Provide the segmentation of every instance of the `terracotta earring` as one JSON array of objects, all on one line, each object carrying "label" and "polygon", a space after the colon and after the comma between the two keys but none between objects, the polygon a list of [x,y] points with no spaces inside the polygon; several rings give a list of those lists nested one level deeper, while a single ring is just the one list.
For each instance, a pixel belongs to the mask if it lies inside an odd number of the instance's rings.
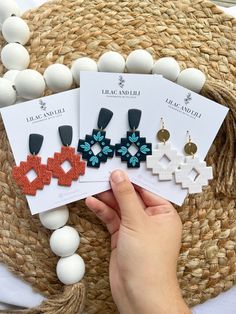
[{"label": "terracotta earring", "polygon": [[[59,127],[59,134],[63,145],[60,153],[55,153],[53,158],[48,158],[48,169],[52,172],[52,176],[58,179],[58,185],[65,186],[71,186],[73,180],[78,180],[79,176],[85,174],[85,162],[81,161],[81,156],[75,152],[75,147],[70,147],[72,140],[73,135],[73,131],[72,127],[68,125],[64,125]],[[62,166],[65,161],[70,163],[71,168],[67,171],[64,170]]]},{"label": "terracotta earring", "polygon": [[[116,152],[116,156],[121,157],[121,160],[127,162],[127,168],[140,168],[140,162],[145,161],[147,156],[152,153],[152,146],[150,143],[146,143],[146,138],[140,137],[140,133],[137,129],[139,125],[141,117],[142,111],[137,109],[130,109],[128,112],[128,116],[129,124],[131,131],[128,131],[126,138],[121,138],[121,143],[115,145]],[[135,148],[136,152],[133,156],[129,150],[131,147]]]},{"label": "terracotta earring", "polygon": [[[101,108],[99,115],[97,124],[98,128],[93,130],[92,135],[86,135],[85,140],[80,139],[78,145],[78,152],[82,153],[82,158],[87,160],[87,167],[99,168],[102,161],[103,162],[107,162],[107,159],[113,157],[115,148],[114,146],[110,144],[111,140],[106,138],[106,133],[104,130],[109,123],[113,115],[113,112],[105,108]],[[96,145],[97,143],[100,147],[100,151],[96,154],[92,150],[94,145]]]},{"label": "terracotta earring", "polygon": [[180,164],[178,169],[175,172],[175,179],[177,183],[181,183],[183,188],[187,188],[190,194],[202,192],[202,187],[208,185],[208,180],[213,178],[212,167],[207,167],[205,161],[200,161],[195,155],[197,151],[197,145],[194,143],[192,141],[188,130],[188,143],[184,147],[185,154],[187,155],[185,158],[185,162]]},{"label": "terracotta earring", "polygon": [[[30,134],[29,139],[29,150],[31,154],[27,156],[27,161],[22,161],[19,166],[15,166],[12,171],[12,175],[16,182],[21,188],[23,194],[35,196],[37,191],[43,189],[45,185],[49,185],[51,181],[52,173],[48,171],[47,166],[41,163],[41,157],[37,156],[42,146],[43,141],[44,137],[39,134]],[[34,171],[37,176],[31,182],[27,175],[31,170]]]}]

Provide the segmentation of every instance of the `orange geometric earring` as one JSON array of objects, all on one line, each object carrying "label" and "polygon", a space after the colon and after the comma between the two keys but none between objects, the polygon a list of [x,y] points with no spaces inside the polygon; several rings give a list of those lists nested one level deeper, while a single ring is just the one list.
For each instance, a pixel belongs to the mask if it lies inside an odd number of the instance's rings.
[{"label": "orange geometric earring", "polygon": [[[59,134],[63,145],[60,153],[55,153],[53,158],[48,158],[48,170],[52,171],[52,176],[58,179],[58,185],[65,186],[71,186],[73,180],[77,180],[80,175],[85,175],[85,162],[81,160],[81,155],[75,153],[75,148],[69,147],[72,141],[73,131],[72,127],[67,125],[59,126]],[[70,169],[66,172],[62,167],[63,163],[67,161],[70,165]]]},{"label": "orange geometric earring", "polygon": [[[15,166],[12,171],[12,175],[16,182],[21,188],[23,194],[30,195],[36,195],[37,190],[42,190],[44,187],[44,185],[49,185],[51,181],[52,173],[48,171],[47,166],[41,163],[41,157],[37,156],[41,148],[44,139],[42,135],[38,134],[30,134],[29,139],[29,148],[31,155],[27,155],[27,161],[20,162],[20,166]],[[27,175],[32,169],[37,176],[34,180],[30,181]]]}]

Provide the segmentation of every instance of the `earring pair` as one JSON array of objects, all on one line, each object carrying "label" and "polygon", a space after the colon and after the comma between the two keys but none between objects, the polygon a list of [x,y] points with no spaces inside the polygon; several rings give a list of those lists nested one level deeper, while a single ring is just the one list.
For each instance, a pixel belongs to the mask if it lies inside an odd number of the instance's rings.
[{"label": "earring pair", "polygon": [[[141,110],[135,109],[130,109],[128,112],[128,118],[129,124],[131,131],[128,131],[126,138],[121,138],[120,144],[112,145],[110,144],[111,140],[106,138],[106,133],[104,130],[107,126],[113,116],[113,112],[105,108],[101,108],[98,119],[97,126],[98,128],[93,130],[91,135],[86,135],[84,140],[80,139],[78,145],[78,150],[82,155],[83,159],[87,160],[87,167],[91,167],[98,168],[100,167],[101,162],[106,162],[108,158],[112,158],[115,155],[121,158],[122,161],[126,162],[128,168],[136,168],[140,167],[140,162],[145,161],[147,155],[151,154],[152,150],[152,144],[146,143],[146,139],[144,137],[140,137],[140,133],[137,129],[139,125],[142,113]],[[100,146],[100,150],[96,155],[93,151],[93,146],[97,144]],[[134,156],[129,150],[133,145],[136,149]]]},{"label": "earring pair", "polygon": [[147,157],[147,168],[152,170],[152,173],[158,175],[160,181],[167,181],[172,180],[174,175],[175,183],[180,183],[182,186],[182,188],[186,188],[190,194],[194,193],[198,193],[202,192],[202,187],[208,184],[208,180],[213,178],[212,167],[207,167],[205,161],[200,161],[198,157],[196,157],[197,150],[197,146],[194,142],[193,144],[189,131],[187,131],[188,138],[188,142],[184,145],[185,158],[183,155],[179,155],[175,149],[173,149],[171,143],[168,141],[170,137],[170,132],[165,128],[163,118],[161,118],[161,128],[157,134],[157,139],[161,142],[157,144],[157,149],[153,150],[153,154]]},{"label": "earring pair", "polygon": [[[58,178],[58,185],[65,186],[71,186],[73,180],[77,180],[79,176],[85,174],[85,162],[81,161],[81,156],[75,153],[75,148],[70,147],[72,141],[73,131],[72,127],[68,125],[58,127],[60,137],[62,144],[61,152],[55,153],[53,158],[48,158],[47,164],[43,164],[40,157],[38,155],[42,146],[44,138],[41,134],[30,134],[29,139],[29,150],[31,155],[28,155],[26,161],[22,161],[19,166],[15,166],[12,171],[13,178],[20,187],[23,194],[35,196],[38,189],[39,190],[43,190],[44,186],[50,184],[52,178]],[[66,172],[63,168],[63,163],[67,161],[71,165],[70,169]],[[28,177],[28,173],[33,170],[37,176],[31,181]]]}]

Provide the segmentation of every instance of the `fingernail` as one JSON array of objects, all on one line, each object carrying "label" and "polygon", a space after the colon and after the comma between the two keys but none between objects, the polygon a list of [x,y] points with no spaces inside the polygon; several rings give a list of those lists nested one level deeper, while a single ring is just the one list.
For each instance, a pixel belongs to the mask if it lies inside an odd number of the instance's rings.
[{"label": "fingernail", "polygon": [[122,182],[126,179],[125,175],[122,171],[118,170],[116,170],[112,172],[111,177],[110,177],[112,182],[116,184]]}]

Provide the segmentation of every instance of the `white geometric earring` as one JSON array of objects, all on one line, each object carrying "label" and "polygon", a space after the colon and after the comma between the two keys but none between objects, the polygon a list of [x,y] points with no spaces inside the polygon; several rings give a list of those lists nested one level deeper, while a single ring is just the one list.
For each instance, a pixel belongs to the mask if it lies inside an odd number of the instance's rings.
[{"label": "white geometric earring", "polygon": [[184,157],[178,154],[176,150],[171,147],[171,143],[167,142],[170,137],[169,131],[165,128],[163,118],[161,118],[161,128],[157,134],[157,138],[161,143],[157,143],[157,150],[153,150],[152,155],[147,156],[147,168],[152,170],[152,173],[158,175],[160,181],[167,181],[172,180],[174,171],[178,168],[179,164],[183,161]]},{"label": "white geometric earring", "polygon": [[193,143],[189,134],[189,131],[187,131],[188,137],[188,143],[184,146],[184,150],[187,156],[185,158],[185,162],[178,167],[180,168],[175,171],[175,177],[176,183],[181,183],[183,188],[187,188],[189,193],[189,194],[198,193],[202,192],[202,187],[208,185],[208,180],[213,178],[212,167],[207,167],[205,161],[200,161],[195,155],[197,151],[197,144]]}]

